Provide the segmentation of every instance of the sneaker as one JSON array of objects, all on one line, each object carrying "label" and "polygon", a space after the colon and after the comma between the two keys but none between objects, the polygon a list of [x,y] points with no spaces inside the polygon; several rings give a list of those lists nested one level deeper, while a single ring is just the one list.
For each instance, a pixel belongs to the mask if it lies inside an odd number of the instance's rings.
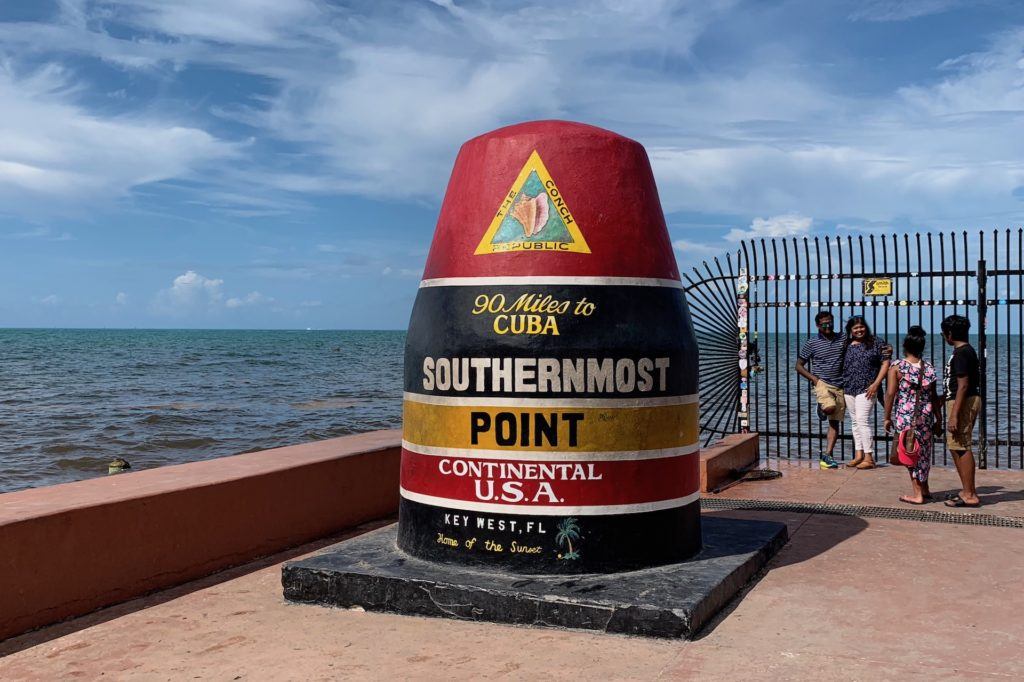
[{"label": "sneaker", "polygon": [[821,470],[836,469],[839,467],[838,463],[834,460],[832,456],[827,454],[821,454],[819,457],[819,467]]}]

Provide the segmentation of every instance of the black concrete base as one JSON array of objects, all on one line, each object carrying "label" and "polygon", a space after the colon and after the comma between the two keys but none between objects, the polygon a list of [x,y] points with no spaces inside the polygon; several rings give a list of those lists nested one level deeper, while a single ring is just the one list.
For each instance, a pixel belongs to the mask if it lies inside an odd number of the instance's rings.
[{"label": "black concrete base", "polygon": [[[400,501],[397,547],[411,557],[438,563],[472,566],[514,574],[555,575],[607,574],[681,562],[696,555],[701,550],[700,499],[683,506],[648,512],[575,517],[578,533],[571,542],[579,551],[573,560],[562,560],[566,548],[557,543],[559,522],[569,520],[564,517],[494,514],[480,514],[469,511],[453,513],[451,509],[415,502],[402,497]],[[486,548],[486,542],[493,541],[509,550],[515,540],[521,545],[526,544],[536,547],[539,553],[490,552]],[[509,530],[482,530],[477,523],[483,520]],[[458,543],[458,549],[436,542],[440,534]],[[541,531],[525,534],[521,531],[527,523]],[[450,523],[445,518],[466,519],[460,526]],[[473,550],[466,549],[473,542]]]},{"label": "black concrete base", "polygon": [[742,588],[787,541],[786,526],[780,523],[704,517],[703,524],[704,551],[682,563],[623,573],[568,576],[526,576],[485,569],[436,564],[410,557],[397,548],[395,525],[337,544],[317,556],[284,564],[282,575],[285,598],[292,601],[422,616],[443,617],[499,623],[573,628],[656,637],[691,637]]}]

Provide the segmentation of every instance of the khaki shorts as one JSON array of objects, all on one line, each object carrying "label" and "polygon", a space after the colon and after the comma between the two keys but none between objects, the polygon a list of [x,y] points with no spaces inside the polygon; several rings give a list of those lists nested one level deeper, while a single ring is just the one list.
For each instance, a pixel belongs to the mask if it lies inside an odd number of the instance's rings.
[{"label": "khaki shorts", "polygon": [[[976,420],[982,404],[980,396],[972,396],[964,399],[958,418],[957,432],[946,431],[946,440],[947,450],[962,451],[970,450],[972,446],[972,434]],[[947,419],[952,412],[955,401],[946,401],[946,408]]]},{"label": "khaki shorts", "polygon": [[829,421],[843,421],[845,417],[845,413],[846,407],[843,389],[838,388],[819,380],[814,389],[818,403],[824,411],[830,407],[835,407],[835,411],[827,416]]}]

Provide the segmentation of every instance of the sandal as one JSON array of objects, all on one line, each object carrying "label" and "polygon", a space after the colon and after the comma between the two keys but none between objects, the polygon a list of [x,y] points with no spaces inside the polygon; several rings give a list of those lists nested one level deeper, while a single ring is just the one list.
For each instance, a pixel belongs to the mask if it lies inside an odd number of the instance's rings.
[{"label": "sandal", "polygon": [[876,464],[872,461],[865,460],[853,467],[860,470],[865,470],[872,469],[876,468]]},{"label": "sandal", "polygon": [[976,508],[981,506],[980,502],[974,503],[968,503],[962,499],[958,494],[944,502],[945,506],[953,508]]}]

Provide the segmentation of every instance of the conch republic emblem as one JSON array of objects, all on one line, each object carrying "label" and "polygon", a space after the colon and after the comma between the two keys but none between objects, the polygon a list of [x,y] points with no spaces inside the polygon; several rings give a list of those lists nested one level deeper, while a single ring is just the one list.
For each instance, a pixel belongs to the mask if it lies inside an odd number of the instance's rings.
[{"label": "conch republic emblem", "polygon": [[681,561],[701,550],[698,457],[698,351],[678,271],[647,155],[641,144],[606,130],[565,121],[540,121],[500,129],[465,142],[456,160],[410,321],[406,344],[398,546],[406,553],[427,561],[495,567],[516,573],[586,573],[628,570]]},{"label": "conch republic emblem", "polygon": [[569,209],[566,200],[545,167],[538,153],[534,150],[520,172],[475,251],[476,255],[535,249],[583,253],[591,252]]}]

